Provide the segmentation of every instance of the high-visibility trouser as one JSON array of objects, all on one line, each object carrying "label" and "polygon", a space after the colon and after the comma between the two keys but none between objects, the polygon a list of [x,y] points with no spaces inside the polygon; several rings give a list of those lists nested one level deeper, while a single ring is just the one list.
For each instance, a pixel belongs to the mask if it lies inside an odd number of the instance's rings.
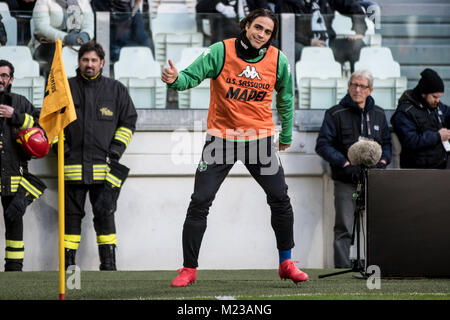
[{"label": "high-visibility trouser", "polygon": [[[9,196],[1,196],[4,215],[6,213],[14,198],[20,196],[25,198],[30,203],[40,197],[46,188],[45,184],[38,178],[28,172],[24,172],[22,176],[11,176],[11,192],[15,193],[15,195]],[[16,217],[13,219],[4,218],[5,224],[5,234],[6,240],[5,259],[7,263],[10,262],[22,264],[24,257],[23,226],[23,219],[21,215]]]},{"label": "high-visibility trouser", "polygon": [[21,240],[12,240],[6,239],[6,243],[5,258],[7,260],[18,260],[23,261],[24,257],[24,242]]},{"label": "high-visibility trouser", "polygon": [[[77,250],[81,239],[81,228],[82,220],[85,215],[85,204],[88,192],[91,204],[95,202],[103,188],[103,184],[82,185],[78,184],[66,184],[65,191],[65,248]],[[94,210],[94,226],[97,236],[97,242],[99,245],[104,244],[117,244],[114,216],[114,214],[107,216],[101,215]]]},{"label": "high-visibility trouser", "polygon": [[[78,250],[79,246],[79,244],[81,241],[81,235],[65,234],[64,239],[64,247],[67,249]],[[110,234],[106,235],[97,235],[97,241],[98,245],[111,244],[117,244],[117,241],[116,234]]]},{"label": "high-visibility trouser", "polygon": [[[8,219],[4,219],[5,223],[5,235],[6,239],[5,258],[6,261],[18,262],[22,262],[24,258],[24,253],[23,230],[23,217],[19,217],[11,221]],[[3,207],[3,211],[5,212],[12,200],[14,196],[2,196],[1,199]]]}]

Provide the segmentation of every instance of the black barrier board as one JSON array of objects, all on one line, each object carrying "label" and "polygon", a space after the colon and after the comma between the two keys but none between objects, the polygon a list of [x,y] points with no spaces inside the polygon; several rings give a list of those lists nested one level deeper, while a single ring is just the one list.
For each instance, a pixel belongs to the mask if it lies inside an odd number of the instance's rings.
[{"label": "black barrier board", "polygon": [[379,266],[381,273],[381,277],[450,277],[450,170],[391,170],[369,170],[367,181],[367,253],[367,266],[374,265]]}]

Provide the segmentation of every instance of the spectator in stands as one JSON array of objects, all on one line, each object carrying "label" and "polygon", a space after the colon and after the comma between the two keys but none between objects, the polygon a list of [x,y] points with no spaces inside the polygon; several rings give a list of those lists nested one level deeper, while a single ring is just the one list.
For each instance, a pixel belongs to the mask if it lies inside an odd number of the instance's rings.
[{"label": "spectator in stands", "polygon": [[[251,12],[240,22],[241,32],[237,38],[232,38],[213,44],[187,68],[179,72],[169,59],[170,67],[163,70],[161,80],[176,90],[186,90],[196,86],[206,78],[211,78],[211,96],[207,135],[204,151],[195,176],[195,185],[183,228],[183,242],[184,266],[177,277],[170,284],[175,287],[184,287],[196,281],[199,252],[203,236],[207,226],[207,218],[210,207],[220,186],[236,162],[241,161],[267,194],[267,202],[271,210],[271,220],[279,252],[279,276],[284,279],[291,279],[296,283],[308,280],[308,276],[296,267],[291,259],[291,250],[294,246],[293,221],[293,212],[282,166],[277,154],[277,149],[282,150],[288,149],[292,142],[293,99],[292,78],[286,56],[271,44],[277,33],[278,27],[278,20],[274,13],[267,9],[258,9]],[[272,117],[272,95],[276,89],[276,105],[282,128],[276,147],[274,139],[274,125]]]},{"label": "spectator in stands", "polygon": [[[278,3],[276,9],[276,13],[292,13],[296,14],[295,51],[295,58],[297,62],[300,58],[303,47],[308,46],[313,46],[330,47],[333,51],[336,61],[342,64],[349,60],[352,73],[354,70],[354,64],[359,58],[361,48],[365,46],[363,38],[367,28],[365,21],[365,13],[359,3],[354,0],[338,0],[334,1],[324,0],[285,0]],[[332,28],[332,22],[335,10],[344,15],[351,15],[353,25],[352,29],[357,33],[344,39],[337,39],[335,33]]]},{"label": "spectator in stands", "polygon": [[355,191],[360,171],[359,166],[350,164],[348,157],[348,151],[351,145],[358,141],[361,136],[378,142],[382,148],[382,153],[380,161],[375,167],[384,168],[391,162],[391,143],[390,132],[384,110],[376,105],[374,100],[371,96],[373,89],[373,77],[369,71],[363,70],[357,70],[352,74],[348,84],[348,94],[335,106],[327,110],[316,143],[316,152],[330,164],[334,183],[334,200],[336,213],[334,231],[334,263],[336,268],[350,268],[351,264],[349,257],[354,219],[355,204],[352,195]]},{"label": "spectator in stands", "polygon": [[0,13],[0,46],[2,46],[6,45],[7,39],[7,34],[5,28],[5,27],[2,21],[2,17]]},{"label": "spectator in stands", "polygon": [[434,70],[427,68],[421,72],[421,78],[414,89],[405,91],[399,100],[397,108],[391,119],[392,126],[401,144],[400,163],[400,168],[409,168],[450,169],[449,158],[450,147],[449,143],[450,137],[450,108],[440,101],[444,91],[444,83],[438,74]]},{"label": "spectator in stands", "polygon": [[[379,11],[380,9],[379,5],[376,2],[372,1],[364,1],[358,0],[358,3],[362,6],[365,11],[369,16],[377,10]],[[369,10],[370,12],[367,11]]]},{"label": "spectator in stands", "polygon": [[35,6],[36,0],[5,0],[8,4],[11,15],[15,17],[17,21],[18,33],[17,45],[26,45],[29,41],[31,39],[30,22],[32,16],[32,12]]},{"label": "spectator in stands", "polygon": [[28,205],[39,197],[46,187],[42,181],[28,172],[29,155],[25,154],[16,141],[16,134],[21,130],[33,128],[39,120],[39,111],[24,97],[18,94],[11,93],[11,89],[14,79],[14,66],[6,60],[0,60],[0,125],[1,139],[0,143],[1,157],[0,165],[1,171],[1,200],[5,225],[6,248],[5,255],[5,271],[22,271],[24,256],[23,225],[23,216]]},{"label": "spectator in stands", "polygon": [[143,2],[142,0],[92,0],[91,4],[94,11],[104,11],[111,12],[110,31],[110,54],[111,62],[115,62],[119,59],[120,49],[126,46],[145,46],[150,48],[154,52],[154,47],[144,21],[141,9]]},{"label": "spectator in stands", "polygon": [[30,46],[33,52],[33,58],[41,64],[41,71],[46,79],[50,68],[54,53],[56,39],[62,39],[64,46],[79,46],[90,41],[94,36],[94,17],[89,0],[37,0],[33,11],[32,20],[34,24],[34,33],[30,42]]},{"label": "spectator in stands", "polygon": [[239,36],[238,35],[241,31],[239,25],[239,21],[251,11],[260,8],[264,8],[269,9],[267,0],[199,0],[196,6],[196,12],[202,15],[202,18],[209,18],[210,22],[211,36],[211,44],[228,38]]},{"label": "spectator in stands", "polygon": [[93,222],[97,237],[100,261],[100,270],[116,270],[115,250],[117,241],[114,214],[117,208],[117,203],[121,188],[128,175],[129,169],[123,165],[119,161],[130,142],[134,133],[137,119],[137,114],[133,103],[126,88],[119,81],[103,76],[102,71],[104,64],[105,53],[101,45],[92,41],[81,46],[78,53],[78,64],[77,75],[69,79],[69,83],[74,103],[77,108],[77,120],[69,124],[65,129],[65,138],[64,142],[65,160],[71,173],[65,179],[66,186],[65,191],[66,206],[65,217],[65,257],[66,267],[76,264],[76,254],[81,238],[82,219],[85,215],[85,203],[88,192],[94,216]]},{"label": "spectator in stands", "polygon": [[8,5],[11,15],[14,15],[13,11],[31,12],[30,13],[30,15],[35,5],[36,0],[5,0],[1,2],[6,2]]}]

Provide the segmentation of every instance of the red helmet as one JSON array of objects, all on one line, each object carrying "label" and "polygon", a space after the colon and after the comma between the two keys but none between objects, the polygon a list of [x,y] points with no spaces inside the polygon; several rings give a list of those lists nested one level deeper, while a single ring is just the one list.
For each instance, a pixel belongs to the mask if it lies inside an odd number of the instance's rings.
[{"label": "red helmet", "polygon": [[42,129],[36,127],[32,127],[34,128],[25,129],[16,134],[16,139],[17,143],[19,143],[23,151],[28,155],[33,158],[41,158],[45,156],[49,152],[50,146],[48,142]]}]

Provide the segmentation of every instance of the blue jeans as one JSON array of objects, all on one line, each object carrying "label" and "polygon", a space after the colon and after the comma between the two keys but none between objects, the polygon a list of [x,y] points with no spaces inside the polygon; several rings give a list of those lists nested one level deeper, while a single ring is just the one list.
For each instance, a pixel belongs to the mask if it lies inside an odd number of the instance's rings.
[{"label": "blue jeans", "polygon": [[118,60],[121,48],[127,46],[145,46],[154,49],[150,38],[145,26],[142,14],[138,11],[132,18],[131,13],[124,13],[118,12],[116,13],[112,13],[111,18],[111,61],[114,62]]}]

